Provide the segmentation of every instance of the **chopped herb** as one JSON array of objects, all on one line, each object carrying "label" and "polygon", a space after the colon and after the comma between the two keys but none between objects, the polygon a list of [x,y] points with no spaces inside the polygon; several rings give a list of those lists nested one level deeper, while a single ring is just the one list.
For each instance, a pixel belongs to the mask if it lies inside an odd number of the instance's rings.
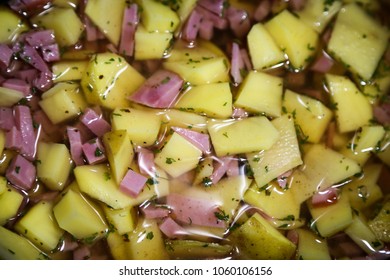
[{"label": "chopped herb", "polygon": [[20,171],[20,166],[16,166],[15,169],[15,171],[18,175]]},{"label": "chopped herb", "polygon": [[211,181],[210,177],[205,177],[202,179],[202,183],[205,187],[209,187],[212,186],[212,179]]},{"label": "chopped herb", "polygon": [[161,82],[161,84],[165,84],[169,82],[171,78],[168,76],[164,78]]},{"label": "chopped herb", "polygon": [[146,234],[146,238],[149,240],[152,240],[154,237],[154,235],[152,231],[151,231]]},{"label": "chopped herb", "polygon": [[219,220],[224,221],[228,221],[229,219],[229,215],[225,213],[225,211],[223,210],[221,210],[217,212],[214,212],[215,217]]},{"label": "chopped herb", "polygon": [[105,172],[104,175],[105,180],[107,181],[111,179],[111,174],[109,172]]},{"label": "chopped herb", "polygon": [[168,164],[173,164],[171,163],[176,162],[176,160],[172,158],[166,158],[166,161],[164,161]]},{"label": "chopped herb", "polygon": [[224,132],[223,135],[224,136],[227,138],[228,138],[228,136],[227,132]]}]

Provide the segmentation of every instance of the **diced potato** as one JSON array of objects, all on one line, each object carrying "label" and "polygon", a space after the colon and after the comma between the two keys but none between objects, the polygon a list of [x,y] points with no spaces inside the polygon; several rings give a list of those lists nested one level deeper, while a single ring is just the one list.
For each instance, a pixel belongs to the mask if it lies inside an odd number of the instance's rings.
[{"label": "diced potato", "polygon": [[6,135],[4,131],[0,129],[0,154],[2,154],[4,150],[6,139],[5,135]]},{"label": "diced potato", "polygon": [[170,2],[171,8],[176,11],[179,16],[181,23],[185,22],[185,21],[195,7],[197,3],[197,0],[188,0],[184,1],[180,1]]},{"label": "diced potato", "polygon": [[53,124],[57,124],[76,118],[86,108],[87,104],[82,93],[79,89],[79,86],[76,84],[63,82],[56,85],[48,91],[42,94],[42,98],[39,104],[42,109],[48,117]]},{"label": "diced potato", "polygon": [[358,163],[331,149],[322,144],[315,144],[309,148],[305,154],[303,160],[305,166],[303,171],[310,180],[313,187],[320,191],[324,190],[329,187],[335,184],[340,183],[361,172],[361,168]]},{"label": "diced potato", "polygon": [[225,82],[219,83],[213,83],[200,85],[192,87],[182,95],[175,105],[174,108],[186,111],[206,114],[208,117],[223,118],[229,118],[232,114],[232,95],[229,83]]},{"label": "diced potato", "polygon": [[5,107],[10,107],[14,105],[18,102],[23,98],[24,98],[24,94],[21,92],[17,90],[7,88],[3,87],[0,86],[0,106]]},{"label": "diced potato", "polygon": [[377,252],[385,246],[375,235],[369,227],[362,213],[358,213],[358,215],[353,215],[353,219],[351,224],[344,230],[347,235],[362,249],[368,254],[371,254]]},{"label": "diced potato", "polygon": [[371,220],[367,223],[370,228],[374,233],[377,238],[384,242],[390,242],[390,200],[387,200],[383,205],[380,210],[378,214]]},{"label": "diced potato", "polygon": [[52,1],[53,5],[55,5],[61,7],[67,7],[76,8],[78,5],[80,0],[54,0]]},{"label": "diced potato", "polygon": [[171,258],[176,259],[191,259],[189,260],[198,259],[203,259],[207,258],[216,259],[221,259],[230,255],[232,251],[232,246],[228,244],[224,244],[205,242],[194,240],[167,240],[165,243],[166,248],[170,248],[167,251]]},{"label": "diced potato", "polygon": [[76,60],[72,61],[61,61],[53,63],[52,67],[53,79],[55,83],[59,82],[68,81],[81,80],[82,76],[86,69],[88,65],[88,61],[79,61]]},{"label": "diced potato", "polygon": [[[245,194],[244,199],[245,202],[258,208],[265,212],[269,216],[277,219],[286,220],[293,220],[298,219],[300,212],[300,204],[295,201],[295,198],[291,190],[287,189],[282,189],[276,182],[272,182],[267,185],[259,186],[256,184],[252,184]],[[279,206],[283,205],[283,207]]]},{"label": "diced potato", "polygon": [[49,252],[55,249],[58,245],[65,231],[59,227],[54,217],[53,212],[53,203],[48,201],[41,201],[28,210],[26,214],[17,222],[15,226],[15,230],[27,238],[39,248],[46,252]]},{"label": "diced potato", "polygon": [[292,67],[296,69],[302,69],[310,63],[312,59],[318,43],[318,34],[313,29],[309,27],[301,20],[286,9],[285,9],[268,21],[265,25],[266,28],[278,45],[287,55]]},{"label": "diced potato", "polygon": [[117,232],[115,231],[113,232],[109,232],[107,238],[107,244],[109,248],[110,252],[112,256],[115,260],[126,260],[127,258],[126,241],[124,241],[124,237]]},{"label": "diced potato", "polygon": [[0,212],[0,226],[5,225],[8,221],[10,219],[17,215],[20,207],[24,199],[24,196],[19,192],[13,188],[11,187],[6,187],[6,189],[0,196],[0,208],[2,209]]},{"label": "diced potato", "polygon": [[127,130],[114,130],[106,133],[103,137],[103,141],[107,157],[110,164],[111,171],[116,182],[118,184],[120,183],[131,164],[133,160],[134,155],[134,151],[128,135]]},{"label": "diced potato", "polygon": [[312,184],[312,182],[308,176],[300,169],[295,169],[290,178],[288,184],[288,188],[291,189],[297,203],[302,203],[314,195],[317,191],[317,186],[316,184]]},{"label": "diced potato", "polygon": [[83,75],[81,81],[81,86],[87,101],[92,104],[99,105],[109,109],[114,109],[118,107],[126,107],[129,103],[127,96],[136,90],[146,79],[122,57],[116,54],[108,52],[95,54],[90,60],[88,66]]},{"label": "diced potato", "polygon": [[5,192],[7,191],[7,179],[5,177],[1,176],[0,177],[0,195],[1,195]]},{"label": "diced potato", "polygon": [[160,130],[161,122],[161,116],[157,114],[153,111],[147,111],[138,109],[128,108],[118,108],[113,111],[111,116],[112,122],[112,130],[126,130],[133,145],[148,146],[154,144],[157,139],[158,134]]},{"label": "diced potato", "polygon": [[303,163],[301,156],[293,119],[291,115],[284,115],[273,120],[272,123],[279,132],[280,135],[278,139],[269,149],[254,153],[247,154],[247,158],[250,166],[253,172],[256,183],[260,188],[279,176]]},{"label": "diced potato", "polygon": [[280,134],[271,122],[265,116],[258,116],[256,117],[252,117],[240,120],[210,120],[208,124],[208,129],[214,149],[215,149],[217,156],[222,156],[243,153],[248,153],[265,149],[269,149],[279,138]]},{"label": "diced potato", "polygon": [[127,195],[119,190],[119,187],[111,177],[111,173],[107,166],[103,164],[93,165],[77,166],[74,170],[75,177],[81,191],[93,198],[106,204],[114,209],[120,209],[132,206],[136,206],[149,199],[156,198],[167,195],[169,188],[167,180],[166,181],[167,176],[163,171],[157,170],[154,178],[150,178],[153,183],[147,183],[148,187],[143,188],[143,191],[135,198]]},{"label": "diced potato", "polygon": [[195,48],[188,48],[188,46],[182,45],[175,45],[168,58],[163,63],[163,67],[176,73],[182,77],[186,81],[193,85],[223,82],[230,82],[230,76],[229,72],[230,68],[229,61],[223,52],[217,46],[210,42],[200,40],[197,44]]},{"label": "diced potato", "polygon": [[326,74],[326,81],[329,92],[331,96],[331,100],[335,107],[335,111],[334,111],[338,126],[338,128],[341,133],[355,131],[361,126],[368,125],[373,118],[373,111],[371,105],[367,99],[350,79],[344,76],[340,76],[331,74]]},{"label": "diced potato", "polygon": [[251,71],[245,78],[243,82],[240,86],[234,102],[234,106],[243,108],[248,111],[254,113],[263,113],[272,117],[277,117],[281,115],[283,87],[283,79],[266,73]]},{"label": "diced potato", "polygon": [[212,174],[214,170],[213,162],[213,158],[211,157],[207,157],[203,159],[201,159],[201,160],[196,168],[196,172],[193,183],[195,185],[201,184],[205,186],[207,186],[212,183],[210,177]]},{"label": "diced potato", "polygon": [[170,126],[176,126],[184,128],[188,128],[196,131],[204,133],[207,132],[207,118],[208,117],[199,115],[199,114],[186,111],[183,111],[175,109],[169,109],[171,110],[166,110],[163,116],[163,123],[164,123]]},{"label": "diced potato", "polygon": [[385,76],[372,79],[370,83],[368,83],[361,85],[361,90],[363,94],[367,97],[370,103],[370,104],[375,105],[379,103],[381,99],[382,98],[383,98],[388,90],[390,90],[390,75],[385,75]]},{"label": "diced potato", "polygon": [[197,166],[203,152],[183,137],[178,134],[175,131],[159,153],[155,156],[155,163],[163,169],[170,175],[174,177],[177,177],[193,169]]},{"label": "diced potato", "polygon": [[292,258],[297,247],[280,232],[274,228],[259,214],[255,212],[245,223],[234,230],[230,236],[236,243],[239,250],[242,254],[242,258],[270,260],[288,260]]},{"label": "diced potato", "polygon": [[177,13],[173,11],[170,7],[161,2],[154,0],[137,0],[137,2],[141,8],[141,22],[148,32],[156,32],[154,31],[163,32],[168,32],[173,33],[180,23],[180,19]]},{"label": "diced potato", "polygon": [[136,60],[160,59],[163,58],[170,46],[173,39],[173,34],[171,33],[155,31],[156,32],[150,32],[145,29],[142,25],[138,25],[137,29],[135,33],[135,46],[134,55]]},{"label": "diced potato", "polygon": [[349,202],[348,196],[342,193],[338,199],[336,203],[325,206],[320,207],[312,205],[310,200],[307,202],[309,210],[313,220],[311,226],[314,226],[322,237],[328,237],[333,235],[347,228],[353,221],[352,211],[351,206]]},{"label": "diced potato", "polygon": [[32,23],[37,25],[42,28],[47,29],[51,29],[54,31],[56,42],[62,47],[70,46],[76,44],[84,30],[84,26],[74,9],[70,8],[53,7],[48,9],[43,13],[39,14],[31,19]]},{"label": "diced potato", "polygon": [[266,69],[283,62],[286,60],[284,53],[276,43],[269,32],[267,30],[262,23],[255,23],[251,28],[247,36],[248,49],[253,67],[255,70],[259,70]]},{"label": "diced potato", "polygon": [[85,9],[85,13],[91,20],[99,29],[113,44],[117,46],[119,42],[121,34],[122,21],[123,17],[123,12],[126,4],[126,0],[105,1],[107,0],[92,0],[87,2]]},{"label": "diced potato", "polygon": [[104,219],[86,198],[79,192],[69,187],[63,194],[60,201],[54,206],[53,211],[56,220],[61,228],[68,232],[78,239],[95,238],[101,237],[108,229],[106,222]]},{"label": "diced potato", "polygon": [[112,209],[107,206],[108,205],[102,204],[102,207],[106,216],[108,223],[113,226],[118,234],[122,235],[130,232],[134,230],[136,226],[137,222],[137,208],[133,207],[128,207],[120,209]]},{"label": "diced potato", "polygon": [[140,221],[135,229],[129,236],[130,241],[126,244],[128,252],[129,258],[135,260],[163,260],[169,258],[164,242],[161,232],[155,220],[149,220],[145,219],[144,221]]},{"label": "diced potato", "polygon": [[36,247],[27,239],[21,236],[2,226],[0,226],[0,259],[7,260],[46,260],[50,258],[47,255]]},{"label": "diced potato", "polygon": [[301,260],[332,260],[329,252],[328,244],[326,239],[320,237],[313,232],[309,230],[304,228],[299,228],[301,229],[296,229],[298,236],[297,258]]},{"label": "diced potato", "polygon": [[350,203],[353,208],[359,210],[365,209],[373,205],[381,199],[383,198],[383,193],[381,189],[378,184],[377,185],[381,172],[382,168],[382,164],[376,164],[370,163],[363,166],[363,175],[358,178],[353,178],[353,180],[345,186],[345,192],[349,197]]},{"label": "diced potato", "polygon": [[342,6],[342,1],[328,1],[308,0],[304,6],[303,10],[297,12],[299,18],[309,26],[313,28],[314,30],[320,34],[326,28],[328,24],[333,18],[338,13]]},{"label": "diced potato", "polygon": [[4,43],[7,44],[13,42],[16,37],[20,34],[24,32],[29,30],[29,29],[28,25],[24,22],[20,16],[8,8],[4,6],[0,6],[0,18],[2,19],[2,23],[0,27],[0,43]]},{"label": "diced potato", "polygon": [[348,145],[343,147],[340,152],[346,156],[356,161],[362,166],[366,163],[369,158],[370,158],[371,154],[376,152],[380,149],[378,145],[383,138],[385,134],[385,130],[383,126],[379,125],[374,125],[372,126],[364,126],[358,131],[357,131],[349,142]]},{"label": "diced potato", "polygon": [[337,18],[330,40],[328,44],[328,49],[330,53],[344,63],[352,71],[365,80],[369,80],[377,67],[378,63],[386,49],[388,43],[389,35],[388,30],[384,27],[375,19],[366,13],[359,5],[353,4],[349,4],[344,6],[339,12]]},{"label": "diced potato", "polygon": [[332,111],[325,106],[321,101],[315,99],[292,91],[288,89],[284,92],[283,103],[283,111],[293,114],[297,128],[297,130],[303,135],[299,135],[301,141],[313,143],[318,143],[322,138],[333,116]]},{"label": "diced potato", "polygon": [[45,186],[52,190],[57,191],[61,191],[65,186],[71,172],[72,164],[71,156],[69,151],[65,144],[57,143],[53,143],[39,142],[37,149],[37,176],[39,180],[43,182]]}]

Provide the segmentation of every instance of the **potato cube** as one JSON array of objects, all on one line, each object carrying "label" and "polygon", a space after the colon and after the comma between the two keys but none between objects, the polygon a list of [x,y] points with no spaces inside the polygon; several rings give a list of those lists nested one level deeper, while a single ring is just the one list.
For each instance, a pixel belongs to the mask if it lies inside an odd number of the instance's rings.
[{"label": "potato cube", "polygon": [[79,61],[75,60],[73,61],[62,61],[53,63],[52,68],[53,77],[53,81],[56,83],[60,82],[67,81],[81,80],[82,76],[86,69],[88,65],[88,61]]},{"label": "potato cube", "polygon": [[154,144],[157,139],[158,134],[160,130],[161,122],[161,117],[153,111],[147,111],[138,109],[128,108],[118,108],[113,111],[111,116],[112,122],[112,130],[126,130],[133,145],[148,146]]},{"label": "potato cube", "polygon": [[309,0],[307,2],[302,10],[297,12],[298,15],[301,20],[320,34],[324,31],[328,24],[333,18],[338,13],[342,6],[342,2],[338,1],[327,1]]},{"label": "potato cube", "polygon": [[87,2],[85,9],[85,13],[91,20],[108,39],[116,46],[118,45],[120,39],[123,15],[123,12],[126,4],[126,0],[105,1],[107,0],[92,0]]},{"label": "potato cube", "polygon": [[29,240],[18,234],[0,225],[0,258],[6,260],[45,260],[49,259],[48,255],[47,255],[32,244]]},{"label": "potato cube", "polygon": [[138,25],[137,29],[135,33],[135,53],[134,55],[136,60],[159,59],[163,58],[166,52],[169,48],[173,39],[173,34],[165,32],[157,32],[159,31],[151,32],[147,31],[142,25]]},{"label": "potato cube", "polygon": [[286,60],[284,53],[276,43],[269,32],[267,30],[262,23],[259,22],[253,25],[250,30],[247,36],[248,48],[252,64],[255,70],[259,70],[266,69],[279,64]]},{"label": "potato cube", "polygon": [[24,96],[23,92],[16,90],[8,88],[2,87],[0,85],[0,95],[1,97],[0,102],[0,106],[3,107],[10,107],[14,105],[21,100]]},{"label": "potato cube", "polygon": [[113,53],[106,52],[94,55],[89,62],[88,66],[83,75],[81,81],[81,86],[87,101],[92,104],[99,105],[109,109],[114,109],[118,107],[125,107],[129,105],[128,96],[133,92],[144,82],[145,78],[122,57]]},{"label": "potato cube", "polygon": [[[272,182],[269,184],[260,186],[256,184],[252,184],[245,194],[244,199],[245,202],[258,208],[271,217],[282,220],[288,218],[292,220],[298,219],[300,214],[300,204],[295,201],[295,198],[291,190],[287,189],[282,189],[276,182]],[[283,207],[279,206],[283,205]]]},{"label": "potato cube", "polygon": [[180,23],[180,19],[177,13],[172,10],[169,6],[164,3],[154,0],[137,0],[142,9],[141,10],[141,22],[148,32],[154,32],[156,31],[164,33],[173,33]]},{"label": "potato cube", "polygon": [[164,242],[162,234],[155,220],[149,220],[145,219],[144,221],[140,221],[137,226],[135,230],[129,235],[130,242],[127,242],[126,245],[129,258],[135,260],[163,260],[169,258]]},{"label": "potato cube", "polygon": [[298,228],[300,229],[296,229],[298,236],[297,258],[301,260],[332,260],[330,255],[328,246],[327,241],[325,238],[320,237],[313,232],[307,229],[303,228]]},{"label": "potato cube", "polygon": [[68,232],[78,239],[82,239],[101,236],[109,229],[103,217],[99,215],[97,211],[87,199],[77,191],[69,187],[62,196],[60,201],[54,206],[53,211],[55,217],[60,227]]},{"label": "potato cube", "polygon": [[134,230],[136,226],[137,222],[137,208],[133,207],[128,207],[120,209],[112,209],[107,206],[108,205],[103,204],[102,207],[106,216],[107,220],[116,230],[118,234],[122,235],[126,233],[128,233]]},{"label": "potato cube", "polygon": [[205,133],[207,132],[207,116],[202,116],[196,113],[186,111],[182,111],[177,109],[170,109],[165,111],[165,113],[163,116],[163,122],[169,126],[176,126],[184,128],[188,128],[198,132]]},{"label": "potato cube", "polygon": [[225,82],[221,83],[217,83],[205,84],[192,87],[186,92],[182,95],[174,107],[180,110],[205,114],[209,117],[223,118],[227,118],[231,116],[232,112],[232,95],[229,83]]},{"label": "potato cube", "polygon": [[390,242],[390,202],[388,199],[383,205],[380,210],[378,214],[371,220],[368,223],[368,225],[372,231],[373,231],[377,238],[383,241],[384,242]]},{"label": "potato cube", "polygon": [[59,83],[52,88],[48,91],[43,94],[40,102],[39,100],[39,105],[48,117],[53,124],[57,124],[76,118],[86,108],[87,104],[82,93],[80,91],[77,84]]},{"label": "potato cube", "polygon": [[0,207],[3,211],[0,211],[0,226],[5,225],[8,221],[10,219],[17,215],[17,214],[22,203],[24,199],[24,196],[18,191],[11,187],[7,187],[5,191],[0,195]]},{"label": "potato cube", "polygon": [[155,163],[163,169],[170,175],[174,177],[177,177],[193,169],[197,166],[203,152],[183,137],[178,134],[179,133],[174,132],[168,141],[157,155],[155,158]]},{"label": "potato cube", "polygon": [[302,142],[318,143],[322,138],[333,116],[333,112],[329,109],[320,101],[315,99],[292,91],[288,89],[284,92],[283,103],[283,110],[287,113],[293,114],[297,129],[300,133],[299,137]]},{"label": "potato cube", "polygon": [[13,42],[14,40],[19,34],[29,30],[29,29],[28,25],[24,22],[20,16],[10,9],[4,6],[0,6],[0,18],[2,19],[2,23],[0,27],[0,43],[4,43],[7,44]]},{"label": "potato cube", "polygon": [[383,198],[383,193],[381,189],[377,183],[382,169],[382,164],[374,164],[370,163],[363,166],[363,175],[357,178],[353,178],[352,181],[345,186],[345,192],[349,197],[350,203],[353,208],[357,210],[367,209],[369,207],[373,205],[381,199]]},{"label": "potato cube", "polygon": [[103,141],[107,157],[110,164],[111,171],[116,182],[118,184],[120,183],[131,164],[133,160],[134,155],[134,151],[128,135],[127,130],[114,130],[106,133],[103,137]]},{"label": "potato cube", "polygon": [[292,258],[297,247],[281,233],[270,224],[259,214],[255,213],[241,226],[233,231],[231,235],[232,240],[237,242],[238,249],[242,252],[243,258],[269,260],[288,260]]},{"label": "potato cube", "polygon": [[293,69],[301,69],[307,66],[311,62],[318,43],[318,34],[313,29],[309,27],[301,20],[286,9],[285,9],[267,22],[265,26],[268,31],[274,39],[279,47],[286,53]]},{"label": "potato cube", "polygon": [[351,224],[344,230],[347,235],[363,250],[368,254],[371,254],[377,252],[381,249],[383,249],[384,245],[375,235],[368,225],[365,218],[362,213],[357,214],[353,215],[353,219]]},{"label": "potato cube", "polygon": [[361,172],[361,168],[357,162],[346,157],[340,153],[327,147],[322,144],[313,144],[306,152],[303,159],[305,166],[303,171],[310,180],[313,187],[317,189],[317,191],[322,191],[335,184],[340,183]]},{"label": "potato cube", "polygon": [[62,190],[65,186],[68,180],[69,176],[71,172],[72,164],[71,156],[69,151],[65,144],[57,143],[51,143],[39,142],[37,149],[37,176],[39,180],[43,182],[45,186],[52,190],[57,191]]},{"label": "potato cube", "polygon": [[275,119],[271,122],[278,131],[279,131],[280,135],[277,141],[267,150],[263,150],[259,152],[247,154],[247,158],[254,175],[255,181],[260,188],[284,173],[302,164],[303,163],[298,142],[293,119],[291,115],[283,115],[283,116]]},{"label": "potato cube", "polygon": [[384,27],[374,18],[369,15],[358,5],[354,3],[343,6],[338,15],[328,46],[329,52],[345,64],[352,71],[365,80],[369,80],[377,67],[378,63],[385,51],[388,43],[389,35],[388,30]]},{"label": "potato cube", "polygon": [[268,149],[279,139],[280,134],[271,122],[265,116],[259,116],[255,117],[252,117],[240,120],[210,120],[208,124],[208,129],[211,139],[213,145],[217,155],[218,156],[232,155],[242,153],[248,153]]},{"label": "potato cube", "polygon": [[336,203],[321,207],[315,206],[312,205],[310,200],[307,202],[309,210],[313,220],[311,226],[314,226],[322,237],[328,237],[333,235],[345,229],[352,223],[353,219],[351,206],[349,202],[348,196],[342,193]]},{"label": "potato cube", "polygon": [[84,26],[74,9],[70,8],[53,7],[48,9],[43,13],[39,14],[31,19],[31,22],[45,29],[51,29],[54,31],[56,42],[62,47],[70,46],[76,44],[84,30]]},{"label": "potato cube", "polygon": [[383,126],[377,125],[371,126],[364,126],[358,131],[357,131],[349,142],[348,145],[343,147],[340,152],[346,156],[356,161],[362,166],[367,162],[370,157],[372,153],[376,153],[379,149],[379,143],[383,138],[385,134],[385,130]]},{"label": "potato cube", "polygon": [[54,217],[53,212],[53,203],[48,201],[41,201],[28,210],[26,214],[16,223],[15,227],[16,231],[23,235],[27,238],[39,248],[47,252],[54,250],[58,245],[65,231],[59,227]]},{"label": "potato cube", "polygon": [[266,73],[250,71],[240,86],[234,102],[234,106],[243,108],[248,111],[254,113],[263,113],[272,117],[277,117],[281,115],[283,87],[283,79]]},{"label": "potato cube", "polygon": [[327,86],[331,96],[331,100],[334,105],[335,109],[334,113],[337,121],[338,128],[341,133],[352,132],[365,125],[369,125],[371,120],[373,119],[373,111],[371,105],[367,99],[350,79],[344,76],[340,76],[331,74],[326,74],[326,80]]}]

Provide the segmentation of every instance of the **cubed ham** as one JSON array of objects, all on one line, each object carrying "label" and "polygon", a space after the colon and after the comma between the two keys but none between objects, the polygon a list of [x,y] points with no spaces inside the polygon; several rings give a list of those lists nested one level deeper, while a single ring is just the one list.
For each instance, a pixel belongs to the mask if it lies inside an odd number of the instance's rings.
[{"label": "cubed ham", "polygon": [[312,205],[316,207],[320,207],[335,203],[337,202],[339,195],[339,191],[337,188],[331,187],[323,191],[318,192],[313,195],[311,199],[311,201]]},{"label": "cubed ham", "polygon": [[36,48],[54,44],[56,43],[55,38],[54,31],[52,30],[47,29],[45,30],[41,30],[30,32],[26,34],[25,39],[31,46]]},{"label": "cubed ham", "polygon": [[19,154],[15,157],[14,157],[6,171],[6,178],[15,186],[23,190],[27,191],[31,189],[36,179],[36,168],[33,163],[28,160]]},{"label": "cubed ham", "polygon": [[125,7],[124,12],[123,18],[121,35],[119,49],[119,53],[128,56],[132,56],[134,52],[134,38],[136,29],[139,21],[138,5],[134,3]]},{"label": "cubed ham", "polygon": [[187,196],[175,193],[171,193],[167,195],[166,200],[167,204],[172,210],[172,217],[179,222],[184,224],[191,225],[195,225],[211,227],[224,228],[226,225],[225,220],[219,218],[220,211],[214,201],[205,199],[200,199]]},{"label": "cubed ham", "polygon": [[88,246],[84,245],[81,245],[73,251],[73,259],[76,260],[86,260],[91,259],[92,253],[91,255],[91,251]]},{"label": "cubed ham", "polygon": [[200,0],[196,3],[200,6],[219,16],[223,17],[226,1],[227,0]]},{"label": "cubed ham", "polygon": [[83,165],[84,165],[83,150],[83,146],[80,132],[77,128],[68,126],[67,129],[67,135],[69,142],[70,147],[70,151],[72,159],[76,165],[76,166]]},{"label": "cubed ham", "polygon": [[11,89],[16,90],[23,93],[26,97],[30,95],[31,91],[31,85],[27,82],[25,80],[12,78],[4,81],[2,84],[3,87]]},{"label": "cubed ham", "polygon": [[256,8],[253,16],[256,21],[260,22],[266,19],[266,17],[270,14],[271,10],[271,5],[270,0],[261,0]]},{"label": "cubed ham", "polygon": [[178,127],[172,127],[173,131],[174,131],[183,137],[199,149],[205,154],[209,154],[211,151],[211,147],[210,138],[208,134],[202,133],[189,129]]},{"label": "cubed ham", "polygon": [[241,55],[240,48],[238,44],[239,43],[233,42],[232,45],[231,65],[231,68],[230,73],[233,79],[233,83],[239,84],[242,82],[243,78],[243,74],[242,74],[245,69],[245,67],[243,59]]},{"label": "cubed ham", "polygon": [[21,43],[13,44],[13,49],[14,53],[17,53],[20,59],[29,64],[38,70],[42,72],[50,72],[50,70],[48,66],[35,48],[26,43]]},{"label": "cubed ham", "polygon": [[239,38],[242,38],[247,35],[249,31],[251,28],[251,21],[249,17],[249,15],[246,10],[236,8],[232,6],[231,6],[229,7],[228,7],[226,12],[226,16],[228,20],[230,28],[233,32],[234,35]]},{"label": "cubed ham", "polygon": [[155,176],[156,166],[155,168],[154,160],[154,156],[153,152],[147,149],[142,147],[138,147],[136,150],[138,159],[138,166],[141,174],[148,176]]},{"label": "cubed ham", "polygon": [[13,56],[13,52],[11,48],[8,45],[4,44],[0,44],[0,66],[2,63],[4,67],[8,67],[11,61]]},{"label": "cubed ham", "polygon": [[189,42],[195,41],[197,37],[201,24],[202,20],[202,16],[195,8],[191,13],[186,22],[183,28],[182,33],[183,39],[184,39]]},{"label": "cubed ham", "polygon": [[203,19],[201,22],[199,32],[199,37],[205,40],[211,40],[214,35],[214,26],[211,20],[203,18]]},{"label": "cubed ham", "polygon": [[173,218],[167,217],[159,226],[160,229],[168,238],[173,239],[177,238],[184,235],[188,234],[188,232],[181,226],[172,219]]},{"label": "cubed ham", "polygon": [[91,131],[97,136],[100,137],[111,130],[111,125],[105,120],[101,114],[99,114],[94,110],[90,108],[87,108],[80,117],[80,121]]},{"label": "cubed ham", "polygon": [[195,9],[200,13],[204,20],[207,20],[211,22],[213,26],[214,27],[221,30],[227,29],[228,25],[229,25],[228,21],[226,17],[221,17],[221,16],[214,13],[208,9],[204,8],[203,6],[197,5]]},{"label": "cubed ham", "polygon": [[169,108],[173,106],[181,90],[182,86],[184,82],[182,78],[178,75],[170,71],[161,69],[156,72],[150,77],[146,80],[147,81],[129,97],[132,101],[154,108]]},{"label": "cubed ham", "polygon": [[23,143],[21,132],[15,127],[12,127],[11,130],[10,130],[6,132],[5,147],[8,149],[14,150],[18,151],[22,149]]},{"label": "cubed ham", "polygon": [[14,126],[15,124],[14,119],[13,112],[12,108],[6,107],[0,107],[0,129],[7,131],[11,130]]},{"label": "cubed ham", "polygon": [[46,62],[52,62],[61,60],[60,59],[60,51],[59,47],[57,43],[53,44],[52,44],[41,47],[42,57]]},{"label": "cubed ham", "polygon": [[37,139],[34,128],[31,112],[29,106],[19,105],[14,107],[15,125],[17,129],[21,132],[22,138],[23,143],[20,151],[27,159],[32,160],[35,158],[36,151]]},{"label": "cubed ham", "polygon": [[215,163],[214,170],[210,178],[213,184],[214,184],[218,183],[221,178],[225,175],[229,168],[231,161],[235,160],[234,159],[234,158],[230,156],[225,156],[227,157],[216,158]]},{"label": "cubed ham", "polygon": [[147,182],[148,178],[130,169],[129,169],[120,183],[119,188],[122,192],[135,198],[136,197],[138,196],[144,187],[146,182]]},{"label": "cubed ham", "polygon": [[83,154],[84,154],[86,159],[89,164],[97,164],[106,161],[106,159],[105,150],[102,141],[98,137],[87,142],[82,145]]},{"label": "cubed ham", "polygon": [[33,68],[29,68],[31,69],[23,69],[16,72],[15,71],[14,77],[22,80],[30,84],[38,77],[38,70]]},{"label": "cubed ham", "polygon": [[147,219],[151,219],[164,218],[168,216],[170,212],[168,208],[160,206],[156,206],[155,204],[150,203],[140,208],[140,210]]}]

